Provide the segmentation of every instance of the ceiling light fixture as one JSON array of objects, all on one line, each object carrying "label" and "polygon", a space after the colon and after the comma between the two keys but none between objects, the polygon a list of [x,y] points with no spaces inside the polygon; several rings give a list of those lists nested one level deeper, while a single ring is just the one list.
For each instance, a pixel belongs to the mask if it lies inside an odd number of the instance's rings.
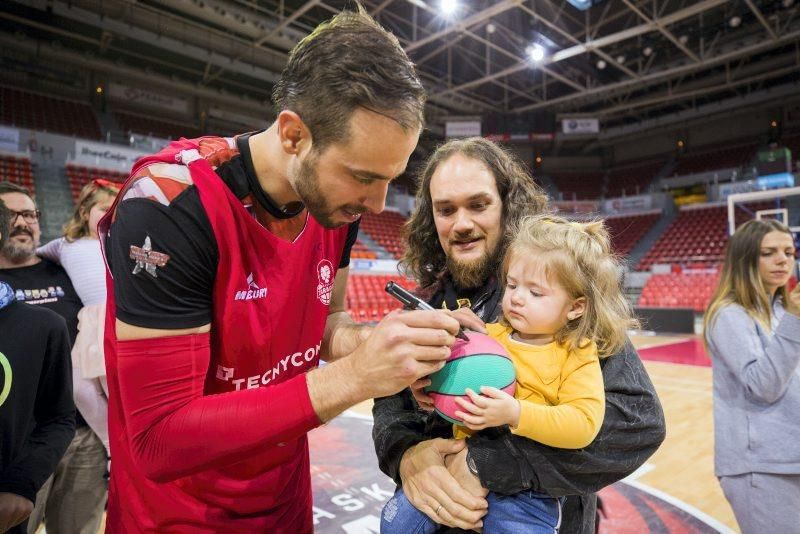
[{"label": "ceiling light fixture", "polygon": [[526,50],[529,57],[535,62],[540,62],[543,58],[544,60],[545,52],[544,48],[538,45],[530,45]]},{"label": "ceiling light fixture", "polygon": [[459,6],[458,0],[441,0],[440,5],[440,9],[443,14],[447,16],[451,16],[455,13]]}]

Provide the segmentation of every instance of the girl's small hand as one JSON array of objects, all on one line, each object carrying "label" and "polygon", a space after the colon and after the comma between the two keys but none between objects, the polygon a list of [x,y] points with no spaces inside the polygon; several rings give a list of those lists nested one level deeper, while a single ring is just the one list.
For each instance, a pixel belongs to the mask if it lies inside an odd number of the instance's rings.
[{"label": "girl's small hand", "polygon": [[482,396],[469,389],[465,390],[470,401],[456,397],[455,402],[465,411],[456,411],[455,415],[464,421],[464,425],[471,430],[479,430],[490,427],[500,426],[506,424],[516,427],[519,423],[520,409],[519,402],[512,396],[496,388],[485,386],[481,388]]}]

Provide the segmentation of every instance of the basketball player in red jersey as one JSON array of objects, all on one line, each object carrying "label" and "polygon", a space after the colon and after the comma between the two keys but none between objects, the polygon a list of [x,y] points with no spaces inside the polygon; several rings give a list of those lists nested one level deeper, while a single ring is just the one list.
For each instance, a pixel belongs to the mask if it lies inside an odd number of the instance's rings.
[{"label": "basketball player in red jersey", "polygon": [[[279,116],[267,130],[233,137],[176,141],[159,153],[138,161],[102,227],[109,271],[106,346],[112,464],[107,523],[107,532],[309,532],[313,531],[307,432],[362,400],[394,393],[442,366],[460,324],[442,311],[392,313],[371,332],[356,327],[344,310],[350,248],[355,240],[360,213],[383,211],[389,181],[403,172],[423,124],[424,91],[413,67],[396,40],[364,13],[343,13],[321,26],[295,47],[273,95]],[[318,369],[320,357],[332,363]]]}]

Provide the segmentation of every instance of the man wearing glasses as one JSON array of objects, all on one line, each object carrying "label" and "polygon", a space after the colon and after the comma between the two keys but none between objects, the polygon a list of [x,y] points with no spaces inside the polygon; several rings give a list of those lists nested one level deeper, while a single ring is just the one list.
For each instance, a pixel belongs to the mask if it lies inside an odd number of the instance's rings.
[{"label": "man wearing glasses", "polygon": [[[77,334],[77,314],[83,305],[61,265],[35,255],[41,239],[40,214],[28,190],[11,182],[0,182],[0,198],[11,212],[10,231],[0,250],[0,280],[13,288],[16,301],[50,309],[63,317],[66,322],[71,345]],[[99,518],[105,503],[105,484],[104,477],[106,470],[105,454],[97,461],[86,462],[85,458],[95,458],[86,448],[85,434],[91,431],[80,413],[76,413],[75,437],[53,475],[38,493],[34,511],[29,522],[29,531],[34,532],[43,517],[49,532],[82,532],[96,524],[95,517]]]},{"label": "man wearing glasses", "polygon": [[0,279],[10,285],[15,291],[15,296],[18,301],[46,307],[56,312],[66,320],[72,343],[77,332],[77,314],[82,305],[65,271],[57,264],[36,255],[36,250],[40,243],[41,231],[39,224],[40,214],[34,201],[26,189],[9,182],[0,182],[0,197],[11,212],[11,230],[8,238],[0,251]]}]

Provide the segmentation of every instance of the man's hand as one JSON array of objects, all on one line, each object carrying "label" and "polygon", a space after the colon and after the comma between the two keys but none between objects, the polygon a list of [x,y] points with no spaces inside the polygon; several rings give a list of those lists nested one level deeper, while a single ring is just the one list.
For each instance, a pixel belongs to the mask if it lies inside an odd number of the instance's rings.
[{"label": "man's hand", "polygon": [[454,319],[439,311],[415,311],[403,312],[395,311],[388,314],[372,331],[370,335],[347,360],[351,363],[354,377],[368,398],[385,396],[395,394],[420,379],[442,368],[450,353],[450,348],[454,342],[460,324]]},{"label": "man's hand", "polygon": [[485,323],[469,308],[459,308],[458,310],[450,311],[445,309],[445,313],[459,321],[459,324],[466,329],[485,334],[486,332]]},{"label": "man's hand", "polygon": [[431,384],[431,379],[427,378],[422,378],[413,383],[410,387],[412,394],[418,405],[422,410],[430,412],[434,410],[433,398],[426,393],[423,389]]},{"label": "man's hand", "polygon": [[0,533],[5,532],[13,527],[18,525],[24,521],[29,517],[33,510],[34,503],[27,499],[19,495],[12,493],[0,492]]},{"label": "man's hand", "polygon": [[[467,530],[479,528],[483,525],[481,519],[485,514],[489,505],[485,499],[462,487],[449,471],[445,463],[447,457],[466,450],[464,440],[450,440],[438,438],[419,443],[405,452],[401,460],[399,469],[404,493],[415,507],[440,524]],[[454,466],[458,461],[452,461]]]},{"label": "man's hand", "polygon": [[460,452],[446,456],[445,463],[449,472],[462,487],[476,497],[484,498],[488,494],[488,490],[482,487],[479,477],[471,472],[467,463],[467,458],[468,448],[464,447]]},{"label": "man's hand", "polygon": [[471,402],[455,396],[454,401],[465,411],[456,411],[455,415],[463,420],[465,426],[473,430],[480,430],[485,428],[499,426],[507,424],[514,428],[518,426],[521,408],[518,400],[501,390],[493,387],[483,386],[480,391],[484,396],[479,395],[470,389],[466,389],[466,393]]},{"label": "man's hand", "polygon": [[[486,332],[484,323],[470,308],[462,308],[454,311],[442,310],[448,315],[458,320],[461,327],[482,333]],[[433,402],[433,398],[424,392],[423,388],[431,384],[429,377],[424,377],[411,384],[410,388],[414,398],[421,409],[427,411],[433,411],[434,407]]]}]

